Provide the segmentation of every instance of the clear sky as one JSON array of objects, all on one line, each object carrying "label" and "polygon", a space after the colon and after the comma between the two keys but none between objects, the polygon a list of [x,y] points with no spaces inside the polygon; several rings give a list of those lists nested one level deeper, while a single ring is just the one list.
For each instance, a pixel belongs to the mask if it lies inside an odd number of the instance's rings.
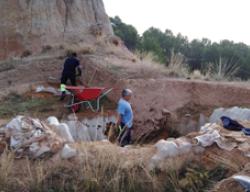
[{"label": "clear sky", "polygon": [[232,40],[235,42],[243,42],[250,45],[250,0],[103,0],[108,16],[114,16],[118,15],[125,23],[134,25],[140,34],[141,34],[147,29],[152,26],[159,28],[164,32],[166,28],[172,30],[174,34],[180,33],[185,36],[186,36],[191,40],[195,38],[201,39],[201,38],[205,37],[213,41],[218,41],[225,39]]}]

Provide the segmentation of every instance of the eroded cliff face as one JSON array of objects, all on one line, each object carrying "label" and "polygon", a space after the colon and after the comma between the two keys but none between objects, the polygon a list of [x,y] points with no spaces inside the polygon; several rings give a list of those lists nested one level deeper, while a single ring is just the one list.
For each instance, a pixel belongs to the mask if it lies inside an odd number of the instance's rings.
[{"label": "eroded cliff face", "polygon": [[108,17],[105,11],[104,5],[102,0],[2,0],[0,3],[0,60],[2,60],[12,56],[20,56],[25,50],[34,53],[41,51],[44,46],[51,46],[76,43],[92,43],[96,38],[96,36],[101,36],[112,35],[113,33]]}]

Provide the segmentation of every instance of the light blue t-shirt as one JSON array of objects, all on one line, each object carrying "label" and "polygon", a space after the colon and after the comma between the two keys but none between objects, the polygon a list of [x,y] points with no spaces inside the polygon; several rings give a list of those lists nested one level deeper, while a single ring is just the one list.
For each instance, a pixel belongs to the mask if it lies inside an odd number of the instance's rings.
[{"label": "light blue t-shirt", "polygon": [[121,114],[121,122],[127,126],[129,128],[131,128],[133,124],[133,113],[130,103],[125,100],[122,98],[121,98],[118,103],[118,106],[117,111],[120,116]]}]

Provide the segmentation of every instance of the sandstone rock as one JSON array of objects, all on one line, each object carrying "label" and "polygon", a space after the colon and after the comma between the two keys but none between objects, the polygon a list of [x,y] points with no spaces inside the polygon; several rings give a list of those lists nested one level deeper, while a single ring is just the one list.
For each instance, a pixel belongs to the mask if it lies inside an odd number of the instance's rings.
[{"label": "sandstone rock", "polygon": [[[50,1],[42,0],[15,0],[11,1],[0,1],[0,48],[1,46],[0,55],[0,60],[13,56],[28,56],[31,54],[42,51],[42,49],[47,49],[56,45],[60,46],[64,44],[72,44],[81,42],[86,43],[91,43],[96,39],[96,35],[100,35],[104,36],[113,34],[111,26],[107,14],[106,16],[104,5],[102,0],[54,0]],[[96,33],[92,33],[93,28],[98,29]]]}]

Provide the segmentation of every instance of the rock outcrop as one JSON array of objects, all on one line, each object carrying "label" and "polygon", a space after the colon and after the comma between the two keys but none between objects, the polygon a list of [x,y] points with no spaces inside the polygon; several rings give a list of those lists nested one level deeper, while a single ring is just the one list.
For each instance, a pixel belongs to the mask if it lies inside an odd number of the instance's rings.
[{"label": "rock outcrop", "polygon": [[8,1],[0,1],[0,48],[1,46],[0,55],[0,61],[12,56],[19,56],[23,54],[36,53],[49,46],[60,46],[69,43],[90,43],[94,41],[97,36],[101,36],[112,35],[113,33],[108,17],[105,11],[104,5],[102,0],[12,0]]}]

